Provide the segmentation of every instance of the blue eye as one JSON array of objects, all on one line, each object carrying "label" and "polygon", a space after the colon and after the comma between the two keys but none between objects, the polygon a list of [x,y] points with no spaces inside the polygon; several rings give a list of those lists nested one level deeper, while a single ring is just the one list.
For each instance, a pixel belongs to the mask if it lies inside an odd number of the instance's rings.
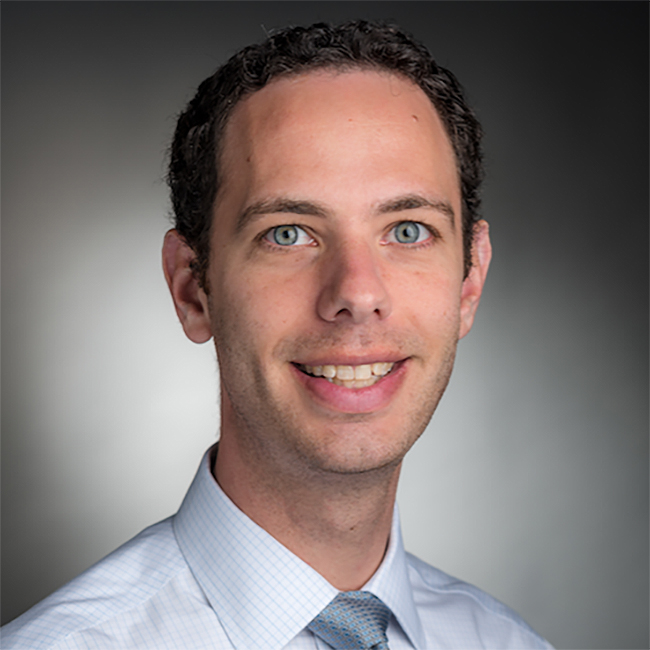
[{"label": "blue eye", "polygon": [[389,235],[389,241],[392,241],[403,244],[410,244],[419,243],[427,240],[432,234],[422,225],[416,222],[409,221],[405,221],[394,226]]},{"label": "blue eye", "polygon": [[274,240],[276,244],[287,246],[294,244],[298,238],[298,232],[296,226],[280,226],[272,230]]},{"label": "blue eye", "polygon": [[265,239],[270,242],[281,246],[288,247],[296,244],[301,245],[309,244],[314,240],[300,227],[293,225],[282,225],[271,229],[266,235]]}]

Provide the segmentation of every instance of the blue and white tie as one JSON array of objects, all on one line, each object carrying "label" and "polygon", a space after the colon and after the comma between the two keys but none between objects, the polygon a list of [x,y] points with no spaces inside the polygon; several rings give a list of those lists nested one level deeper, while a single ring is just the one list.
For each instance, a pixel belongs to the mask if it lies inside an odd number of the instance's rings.
[{"label": "blue and white tie", "polygon": [[386,630],[391,613],[389,608],[378,598],[369,592],[360,591],[340,592],[319,615],[315,617],[307,627],[316,635],[336,650],[389,650],[387,641]]}]

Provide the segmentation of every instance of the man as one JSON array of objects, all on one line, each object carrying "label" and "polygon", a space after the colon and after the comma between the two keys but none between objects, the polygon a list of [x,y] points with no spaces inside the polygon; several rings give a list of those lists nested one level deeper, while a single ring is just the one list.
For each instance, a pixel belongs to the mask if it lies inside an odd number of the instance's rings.
[{"label": "man", "polygon": [[434,63],[426,50],[395,28],[359,22],[288,29],[238,53],[202,85],[179,120],[172,147],[169,178],[177,226],[166,235],[163,250],[164,272],[185,334],[197,344],[214,338],[220,368],[221,428],[219,443],[208,451],[178,514],[148,529],[5,628],[2,647],[13,648],[479,648],[549,648],[515,613],[485,594],[404,553],[394,501],[402,459],[428,423],[449,379],[458,340],[470,331],[491,258],[487,224],[479,219],[480,129],[454,76]]}]

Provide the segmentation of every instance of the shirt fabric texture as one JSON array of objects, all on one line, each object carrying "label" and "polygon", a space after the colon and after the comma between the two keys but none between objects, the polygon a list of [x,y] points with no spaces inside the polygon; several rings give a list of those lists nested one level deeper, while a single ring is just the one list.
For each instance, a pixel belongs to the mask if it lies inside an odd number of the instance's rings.
[{"label": "shirt fabric texture", "polygon": [[[318,573],[241,512],[216,483],[210,471],[217,445],[205,454],[195,478],[177,514],[150,527],[3,628],[0,646],[6,650],[138,650],[328,650],[326,644],[305,628],[339,592]],[[387,631],[390,650],[434,650],[439,648],[550,649],[550,645],[533,631],[517,614],[479,589],[443,573],[404,551],[396,508],[387,552],[378,570],[363,588],[381,599],[392,611]]]}]

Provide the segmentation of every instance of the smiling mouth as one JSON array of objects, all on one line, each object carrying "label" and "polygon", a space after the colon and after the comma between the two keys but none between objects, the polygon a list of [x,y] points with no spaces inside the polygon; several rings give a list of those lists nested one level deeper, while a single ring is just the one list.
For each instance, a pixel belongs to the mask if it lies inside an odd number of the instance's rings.
[{"label": "smiling mouth", "polygon": [[366,364],[354,366],[348,365],[334,365],[312,366],[300,364],[295,364],[300,371],[308,375],[315,377],[322,377],[335,384],[347,388],[365,388],[373,385],[392,371],[396,363],[388,362],[376,362],[371,364]]}]

